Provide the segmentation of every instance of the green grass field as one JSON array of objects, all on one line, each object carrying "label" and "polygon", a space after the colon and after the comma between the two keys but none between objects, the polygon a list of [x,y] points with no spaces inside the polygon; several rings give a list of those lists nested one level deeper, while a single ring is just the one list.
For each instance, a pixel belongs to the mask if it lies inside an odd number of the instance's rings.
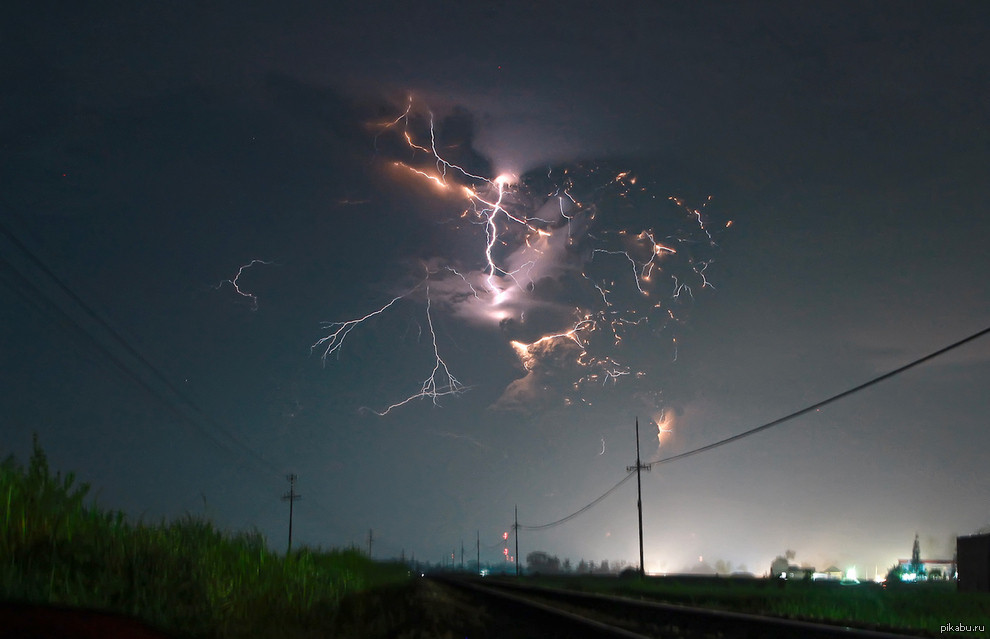
[{"label": "green grass field", "polygon": [[[421,580],[410,579],[405,565],[373,562],[356,551],[301,549],[287,556],[271,552],[260,533],[224,533],[205,520],[190,518],[156,524],[132,523],[120,512],[105,511],[85,502],[88,486],[75,484],[73,475],[52,474],[37,442],[26,469],[9,457],[0,467],[0,601],[27,602],[106,610],[138,618],[174,637],[200,638],[281,637],[288,639],[326,637],[453,637],[450,627],[470,621],[469,627],[483,627],[470,607]],[[647,580],[572,576],[523,579],[542,585],[649,598],[672,603],[884,629],[909,630],[936,636],[943,624],[990,625],[990,594],[957,592],[953,583],[910,584],[883,588],[875,584],[842,587],[832,583],[781,582],[757,579],[663,577]]]},{"label": "green grass field", "polygon": [[939,636],[942,625],[953,624],[990,626],[990,596],[985,593],[958,593],[953,582],[935,582],[891,585],[886,588],[876,583],[863,583],[853,586],[842,586],[834,582],[786,582],[765,579],[713,577],[648,577],[642,581],[636,578],[594,577],[531,577],[533,584],[592,592],[646,598],[670,603],[805,620],[848,624],[867,628],[921,632]]},{"label": "green grass field", "polygon": [[325,637],[337,620],[345,597],[352,608],[361,606],[359,593],[382,587],[399,587],[410,580],[405,565],[374,563],[356,551],[322,551],[303,548],[287,556],[271,552],[260,533],[223,533],[207,521],[191,518],[151,525],[129,522],[122,513],[106,511],[85,503],[88,485],[75,485],[73,474],[50,473],[44,452],[36,443],[27,469],[10,457],[0,465],[0,600],[63,605],[112,611],[136,617],[173,636],[213,638],[258,637]]}]

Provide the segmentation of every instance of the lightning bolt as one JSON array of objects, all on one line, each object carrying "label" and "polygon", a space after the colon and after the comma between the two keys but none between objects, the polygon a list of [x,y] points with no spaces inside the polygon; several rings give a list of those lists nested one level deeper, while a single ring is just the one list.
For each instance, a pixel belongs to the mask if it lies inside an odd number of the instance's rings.
[{"label": "lightning bolt", "polygon": [[[576,270],[589,289],[575,305],[571,322],[543,335],[515,336],[508,340],[525,372],[539,377],[549,367],[572,365],[586,370],[572,385],[579,400],[586,385],[614,385],[624,377],[641,378],[647,374],[618,356],[629,333],[647,330],[659,335],[667,325],[681,321],[676,311],[695,297],[693,289],[714,288],[706,275],[712,260],[693,257],[700,247],[716,247],[706,211],[712,196],[696,209],[677,196],[665,197],[694,227],[664,235],[653,228],[611,230],[600,223],[600,216],[655,206],[656,198],[632,171],[609,173],[605,167],[576,165],[556,171],[548,166],[545,178],[504,175],[488,178],[442,155],[434,113],[416,114],[411,95],[399,116],[376,124],[375,151],[382,136],[396,134],[400,147],[406,147],[411,159],[390,162],[397,171],[432,186],[438,194],[464,202],[460,219],[479,227],[482,238],[475,267],[465,271],[446,265],[427,270],[425,280],[367,314],[349,320],[323,323],[326,334],[312,345],[311,351],[321,351],[324,364],[332,354],[339,358],[344,341],[353,330],[415,295],[424,301],[427,329],[431,337],[434,365],[416,392],[373,413],[384,415],[413,401],[427,399],[438,405],[440,398],[462,394],[469,388],[452,374],[442,355],[433,322],[435,307],[430,281],[450,282],[455,277],[471,300],[471,309],[495,325],[510,318],[519,332],[525,333],[525,312],[538,278],[556,267],[558,274]],[[615,261],[624,262],[626,275],[615,279]],[[581,269],[559,265],[564,260],[583,262]],[[677,260],[678,273],[663,266],[667,260]],[[669,338],[676,359],[676,335]],[[591,188],[584,187],[585,181],[599,184]]]},{"label": "lightning bolt", "polygon": [[213,289],[219,290],[226,284],[230,284],[235,293],[250,300],[250,306],[252,311],[258,310],[258,299],[256,295],[241,288],[239,281],[240,277],[243,275],[244,271],[258,264],[269,265],[274,263],[258,259],[252,259],[250,262],[239,267],[236,275],[232,278],[223,280]]},{"label": "lightning bolt", "polygon": [[320,348],[324,349],[321,358],[325,366],[328,356],[337,353],[339,359],[339,351],[350,332],[356,327],[374,317],[382,314],[400,300],[405,298],[419,287],[418,286],[402,295],[397,296],[380,308],[357,318],[341,322],[323,322],[323,327],[329,331],[328,335],[318,340],[311,347],[311,353]]},{"label": "lightning bolt", "polygon": [[[310,348],[311,353],[322,350],[321,359],[325,367],[328,358],[333,354],[339,359],[341,350],[348,336],[355,328],[377,316],[382,315],[400,301],[409,297],[419,289],[423,289],[426,301],[425,309],[427,329],[431,339],[435,361],[430,374],[424,379],[418,392],[390,405],[379,411],[364,406],[362,409],[382,416],[417,399],[429,399],[437,406],[441,397],[458,395],[466,391],[467,387],[458,380],[450,371],[440,352],[433,320],[429,281],[434,272],[427,271],[426,277],[418,284],[405,292],[396,296],[379,308],[359,317],[340,322],[327,322],[322,325],[327,331],[327,335],[317,340]],[[460,276],[455,269],[448,270]]]},{"label": "lightning bolt", "polygon": [[429,292],[429,286],[427,282],[426,289],[426,315],[428,328],[432,341],[435,363],[430,375],[423,381],[419,391],[398,402],[392,404],[381,411],[370,410],[380,416],[386,415],[394,409],[405,405],[415,400],[429,398],[436,406],[440,397],[462,394],[465,390],[465,386],[451,374],[446,362],[441,357],[437,343],[436,332],[433,325],[431,310],[432,302]]}]

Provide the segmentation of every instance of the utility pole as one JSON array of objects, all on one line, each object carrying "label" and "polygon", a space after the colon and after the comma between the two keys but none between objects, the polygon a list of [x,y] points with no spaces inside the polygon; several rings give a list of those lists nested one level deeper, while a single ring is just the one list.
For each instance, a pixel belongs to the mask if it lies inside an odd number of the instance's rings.
[{"label": "utility pole", "polygon": [[645,575],[643,540],[642,503],[641,494],[641,484],[640,471],[644,469],[648,471],[651,469],[649,465],[642,465],[640,458],[640,447],[638,427],[638,416],[635,423],[636,440],[636,466],[626,466],[627,473],[636,470],[637,476],[637,499],[639,534],[639,551],[640,557],[639,572],[642,579]]},{"label": "utility pole", "polygon": [[476,551],[477,571],[480,575],[481,571],[480,562],[480,530],[481,529],[477,530],[476,545]]},{"label": "utility pole", "polygon": [[464,551],[465,551],[463,539],[461,541],[461,553],[460,558],[461,556],[460,565],[460,569],[463,573],[464,569]]},{"label": "utility pole", "polygon": [[287,555],[291,553],[292,535],[293,505],[294,501],[301,499],[302,496],[295,493],[294,486],[297,477],[294,473],[286,475],[286,477],[290,484],[290,491],[282,496],[282,501],[288,501],[290,506],[289,517],[288,542]]},{"label": "utility pole", "polygon": [[372,545],[374,540],[373,535],[373,530],[369,529],[368,537],[367,541],[368,545],[368,554],[369,560],[372,556]]},{"label": "utility pole", "polygon": [[516,504],[515,509],[515,518],[513,527],[515,540],[515,558],[514,556],[515,564],[515,572],[517,577],[521,576],[520,575],[519,557],[518,546],[518,533],[519,529],[518,518],[518,507]]}]

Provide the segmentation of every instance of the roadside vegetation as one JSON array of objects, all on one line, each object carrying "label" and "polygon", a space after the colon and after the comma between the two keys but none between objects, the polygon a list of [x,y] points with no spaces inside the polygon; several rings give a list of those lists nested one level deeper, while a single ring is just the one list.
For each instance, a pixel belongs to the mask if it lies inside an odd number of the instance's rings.
[{"label": "roadside vegetation", "polygon": [[286,556],[272,552],[260,533],[230,533],[219,530],[207,521],[191,517],[155,524],[129,521],[124,514],[86,503],[87,484],[76,484],[73,474],[50,473],[46,456],[35,438],[32,456],[26,469],[11,457],[0,463],[0,601],[53,605],[104,610],[138,618],[172,636],[199,638],[277,637],[324,637],[341,619],[368,616],[366,595],[373,590],[408,589],[411,583],[405,565],[373,562],[354,550],[299,549]]},{"label": "roadside vegetation", "polygon": [[945,624],[986,625],[990,615],[990,598],[984,593],[961,593],[956,591],[954,582],[940,582],[882,585],[869,582],[846,586],[834,582],[790,581],[767,579],[720,577],[651,577],[641,580],[634,576],[618,578],[614,577],[573,576],[526,578],[534,585],[649,599],[668,603],[828,623],[840,623],[864,628],[907,631],[937,635]]}]

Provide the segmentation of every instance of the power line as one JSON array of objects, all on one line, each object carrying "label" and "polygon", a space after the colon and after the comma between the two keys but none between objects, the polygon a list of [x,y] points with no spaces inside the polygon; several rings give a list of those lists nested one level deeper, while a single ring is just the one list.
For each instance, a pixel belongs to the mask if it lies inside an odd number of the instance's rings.
[{"label": "power line", "polygon": [[[958,341],[852,388],[837,394],[819,402],[768,423],[702,447],[655,461],[645,465],[651,468],[655,465],[667,463],[702,453],[728,444],[771,428],[856,393],[946,353],[990,333],[990,326]],[[580,509],[560,519],[540,525],[519,525],[519,529],[532,530],[542,530],[563,524],[595,506],[632,478],[636,473],[634,468],[621,480],[600,496]]]},{"label": "power line", "polygon": [[[5,267],[11,275],[5,280],[12,290],[42,314],[51,313],[90,343],[126,377],[147,393],[180,421],[191,426],[225,452],[235,458],[249,461],[254,466],[272,476],[282,477],[282,473],[263,456],[241,440],[178,387],[156,366],[124,337],[17,237],[1,220],[0,234],[21,253],[91,320],[105,331],[119,347],[145,369],[146,375],[142,374],[111,348],[90,328],[86,327],[49,294],[7,259],[0,255],[0,267]],[[150,382],[148,376],[171,391],[172,397]],[[313,503],[328,513],[330,509],[318,499]],[[185,411],[175,400],[185,403]]]},{"label": "power line", "polygon": [[3,261],[23,286],[31,289],[56,312],[96,345],[97,349],[138,385],[164,404],[172,413],[195,428],[228,453],[238,455],[199,421],[205,422],[211,426],[212,430],[221,434],[243,455],[250,457],[259,468],[274,475],[280,474],[269,462],[247,445],[242,442],[225,427],[210,416],[193,400],[180,389],[157,367],[123,337],[116,329],[55,273],[6,226],[0,221],[0,234],[20,252],[89,318],[103,329],[115,343],[142,366],[156,380],[163,385],[197,415],[199,420],[193,419],[178,408],[173,400],[153,388],[129,365],[109,350],[104,343],[83,326],[57,303],[42,291],[40,287],[20,272],[7,259]]},{"label": "power line", "polygon": [[[37,286],[16,269],[9,261],[0,256],[0,266],[5,266],[19,287],[15,287],[15,282],[8,279],[7,282],[13,291],[43,315],[52,314],[62,321],[67,327],[73,330],[91,343],[93,347],[119,370],[125,376],[153,397],[162,402],[167,410],[182,421],[188,421],[188,417],[178,410],[176,406],[150,385],[119,357],[87,331],[80,323],[57,304],[44,295]],[[30,297],[32,290],[35,295]]]},{"label": "power line", "polygon": [[[0,254],[0,278],[12,291],[43,316],[55,317],[59,322],[60,327],[75,334],[89,344],[121,374],[149,395],[153,400],[157,400],[165,410],[179,421],[190,425],[222,450],[233,457],[242,459],[244,455],[233,448],[186,412],[164,393],[153,385],[88,329],[41,290],[37,284],[29,279]],[[229,439],[252,455],[254,464],[272,475],[279,474],[273,466],[230,433],[226,433]],[[214,424],[217,429],[224,430],[218,424],[184,396],[180,396],[195,410],[199,411],[201,417]],[[315,504],[328,513],[329,509],[319,500],[315,500]],[[290,503],[290,548],[291,544],[291,516],[292,507]]]},{"label": "power line", "polygon": [[530,530],[542,530],[560,525],[584,513],[599,503],[636,475],[635,469],[627,473],[627,475],[612,487],[600,496],[580,509],[558,520],[544,524],[538,525],[527,525],[519,524],[519,529]]},{"label": "power line", "polygon": [[879,383],[968,343],[990,333],[990,326],[982,330],[940,349],[852,388],[832,396],[817,403],[762,425],[732,436],[698,448],[652,462],[650,466],[667,463],[702,453],[734,442],[782,424],[792,419],[813,411]]}]

